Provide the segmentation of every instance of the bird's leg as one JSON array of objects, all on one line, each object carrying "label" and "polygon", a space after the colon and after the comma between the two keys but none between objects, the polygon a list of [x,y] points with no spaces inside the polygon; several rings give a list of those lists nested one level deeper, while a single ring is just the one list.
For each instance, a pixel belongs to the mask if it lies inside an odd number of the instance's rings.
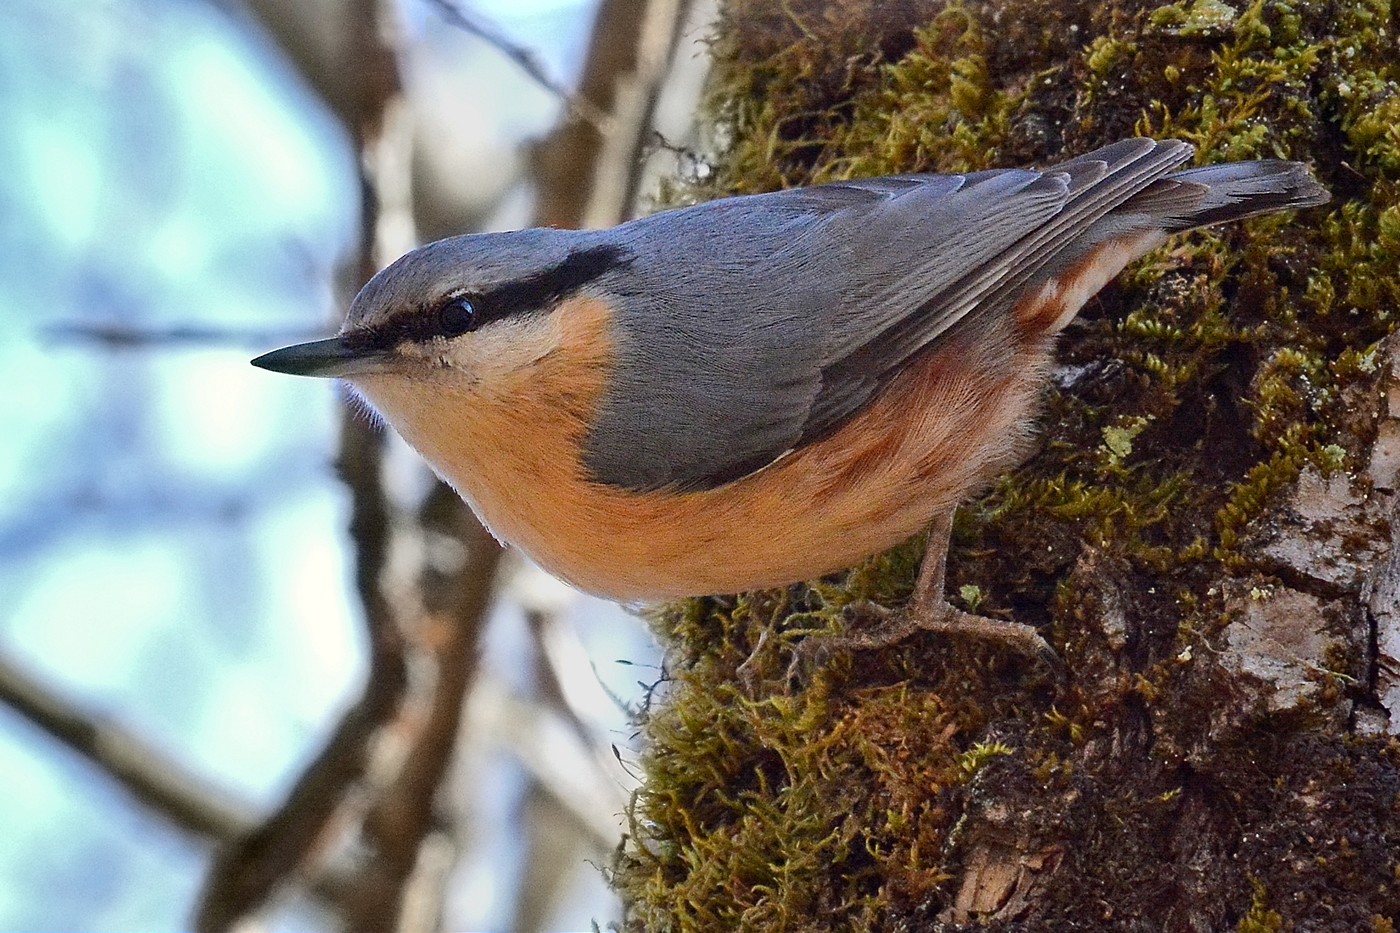
[{"label": "bird's leg", "polygon": [[994,619],[962,611],[948,603],[944,594],[947,556],[951,534],[954,514],[951,510],[937,517],[930,527],[928,543],[913,596],[903,613],[911,633],[914,628],[945,634],[969,636],[1002,644],[1024,655],[1038,659],[1052,670],[1060,671],[1062,662],[1042,636],[1030,624]]},{"label": "bird's leg", "polygon": [[835,635],[811,637],[799,645],[789,669],[789,677],[810,669],[836,649],[867,650],[887,647],[900,643],[918,630],[969,637],[996,642],[1022,654],[1036,658],[1058,675],[1063,671],[1062,661],[1032,626],[1022,623],[992,619],[962,611],[949,604],[944,595],[947,556],[953,521],[953,510],[936,517],[930,527],[926,551],[912,597],[904,610],[894,611],[867,601],[851,605],[847,610],[875,617],[879,624],[872,629]]}]

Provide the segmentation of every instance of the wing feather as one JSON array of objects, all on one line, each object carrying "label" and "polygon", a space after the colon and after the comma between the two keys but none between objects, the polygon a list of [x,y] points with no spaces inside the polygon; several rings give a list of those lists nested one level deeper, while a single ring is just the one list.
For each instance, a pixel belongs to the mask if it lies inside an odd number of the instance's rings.
[{"label": "wing feather", "polygon": [[1014,169],[962,175],[892,176],[725,200],[644,218],[607,233],[633,253],[633,261],[600,283],[618,307],[618,361],[611,390],[587,439],[585,464],[603,482],[635,490],[712,488],[764,467],[799,445],[827,435],[863,408],[896,375],[969,315],[995,312],[1098,220],[1190,156],[1187,143],[1129,139],[1041,171]]}]

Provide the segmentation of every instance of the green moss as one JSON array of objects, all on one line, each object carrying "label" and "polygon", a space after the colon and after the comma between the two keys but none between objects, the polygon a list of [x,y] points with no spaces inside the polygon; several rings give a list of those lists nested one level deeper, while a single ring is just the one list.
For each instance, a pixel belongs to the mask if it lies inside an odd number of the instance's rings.
[{"label": "green moss", "polygon": [[1239,15],[1236,9],[1222,0],[1195,0],[1191,3],[1181,2],[1161,7],[1151,13],[1148,22],[1152,27],[1169,31],[1185,36],[1213,36],[1226,35],[1236,23]]},{"label": "green moss", "polygon": [[999,742],[991,743],[977,743],[958,757],[957,761],[959,769],[969,779],[989,763],[997,758],[1014,754],[1013,748]]},{"label": "green moss", "polygon": [[[656,617],[671,675],[644,721],[646,778],[614,876],[634,930],[926,928],[949,904],[981,800],[1023,817],[1014,831],[1061,846],[1064,862],[1038,895],[1030,929],[1096,929],[1084,904],[1111,904],[1118,917],[1153,917],[1162,839],[1189,851],[1189,820],[1224,821],[1250,830],[1202,889],[1212,928],[1259,930],[1328,923],[1307,911],[1344,894],[1368,917],[1400,911],[1397,751],[1274,720],[1252,712],[1219,662],[1226,584],[1271,586],[1275,565],[1255,552],[1254,532],[1304,469],[1357,470],[1375,433],[1374,410],[1358,404],[1379,376],[1378,354],[1400,307],[1400,19],[1386,0],[1140,3],[728,0],[718,30],[711,110],[715,155],[711,173],[675,191],[681,201],[873,174],[1044,164],[1133,133],[1184,138],[1198,145],[1198,162],[1277,157],[1312,160],[1337,199],[1331,207],[1178,237],[1124,273],[1067,331],[1057,354],[1073,377],[1048,390],[1035,455],[958,512],[948,587],[981,613],[1036,624],[1068,662],[1070,683],[1056,687],[1026,676],[1026,665],[982,645],[920,637],[884,652],[840,653],[789,695],[782,682],[793,645],[809,633],[846,628],[845,607],[864,599],[895,606],[909,594],[922,550],[917,540],[832,578],[776,591],[677,603]],[[1366,857],[1340,858],[1336,835],[1348,826],[1366,828],[1349,846]],[[762,700],[741,691],[738,670],[749,658]],[[1119,636],[1100,629],[1115,612],[1127,621]],[[1290,891],[1270,906],[1263,891]],[[1340,686],[1322,704],[1346,701]]]},{"label": "green moss", "polygon": [[1236,928],[1236,933],[1281,933],[1285,928],[1282,915],[1268,907],[1267,890],[1263,884],[1254,879],[1254,896],[1249,913],[1241,919]]},{"label": "green moss", "polygon": [[649,929],[800,928],[805,919],[819,912],[832,927],[879,929],[889,914],[891,898],[923,899],[935,895],[947,878],[937,858],[952,827],[952,811],[939,797],[945,789],[961,784],[1000,750],[991,746],[975,763],[957,747],[958,717],[936,694],[904,685],[866,689],[840,703],[821,693],[753,702],[726,691],[700,691],[721,705],[712,709],[702,702],[668,703],[647,724],[653,743],[645,761],[651,778],[632,808],[633,833],[649,843],[633,848],[627,870],[618,874],[618,887],[634,906],[634,920]]}]

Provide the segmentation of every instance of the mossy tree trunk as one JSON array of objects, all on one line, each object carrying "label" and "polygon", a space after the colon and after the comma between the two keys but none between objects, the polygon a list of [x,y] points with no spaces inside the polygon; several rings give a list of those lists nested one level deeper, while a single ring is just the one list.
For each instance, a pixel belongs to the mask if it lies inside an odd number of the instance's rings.
[{"label": "mossy tree trunk", "polygon": [[[615,875],[633,930],[1390,930],[1400,917],[1400,606],[1400,562],[1391,550],[1400,454],[1400,345],[1389,338],[1400,304],[1400,19],[1387,0],[1319,2],[919,2],[729,0],[719,27],[714,117],[723,151],[697,198],[866,175],[1049,163],[1128,135],[1176,136],[1196,143],[1200,162],[1273,157],[1310,160],[1336,198],[1327,208],[1197,233],[1173,241],[1112,284],[1064,335],[1033,458],[958,513],[949,592],[985,613],[1037,624],[1069,666],[1067,682],[1047,683],[1022,662],[978,645],[926,638],[884,653],[839,657],[798,690],[784,694],[780,675],[802,631],[842,626],[840,608],[861,596],[894,603],[908,593],[919,550],[916,542],[827,582],[672,607],[657,618],[670,650],[670,673],[646,719],[646,780]],[[772,695],[746,696],[734,673],[767,632],[757,663],[771,677]]]}]

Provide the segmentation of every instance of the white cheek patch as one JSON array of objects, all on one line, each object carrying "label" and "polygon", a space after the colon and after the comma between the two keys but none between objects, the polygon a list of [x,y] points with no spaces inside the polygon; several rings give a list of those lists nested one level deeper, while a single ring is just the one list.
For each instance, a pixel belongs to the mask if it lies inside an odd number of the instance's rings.
[{"label": "white cheek patch", "polygon": [[[479,370],[515,371],[537,362],[560,345],[563,335],[556,313],[544,313],[497,321],[455,343],[449,353],[454,362],[464,364]],[[460,355],[454,356],[452,351],[460,349]]]},{"label": "white cheek patch", "polygon": [[422,360],[441,378],[452,378],[454,374],[470,385],[485,386],[510,383],[511,377],[526,374],[531,367],[559,346],[564,337],[556,313],[526,315],[491,322],[480,330],[447,340],[437,339],[418,344],[404,344],[399,351],[406,358]]}]

